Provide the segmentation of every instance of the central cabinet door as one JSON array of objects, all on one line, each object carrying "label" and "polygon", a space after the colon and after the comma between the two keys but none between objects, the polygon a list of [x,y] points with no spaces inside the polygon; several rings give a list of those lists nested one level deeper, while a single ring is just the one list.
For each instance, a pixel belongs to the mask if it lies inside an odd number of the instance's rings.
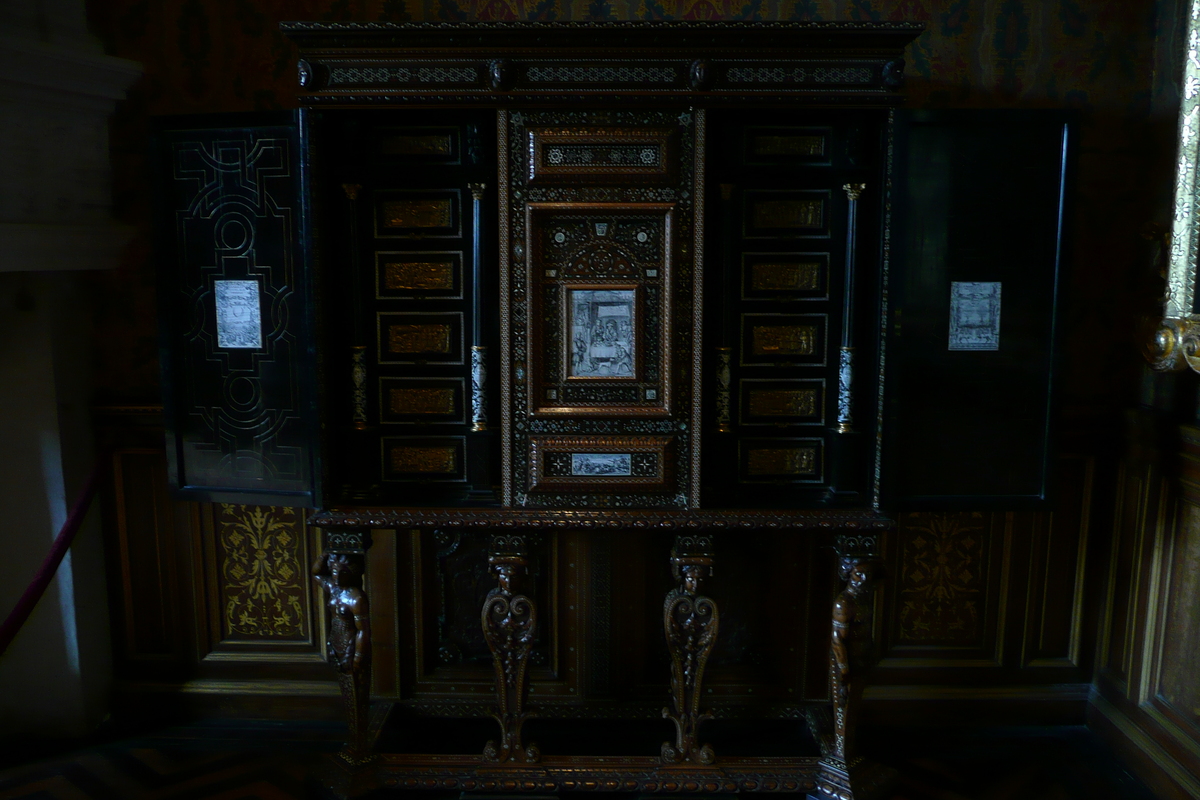
[{"label": "central cabinet door", "polygon": [[593,111],[530,110],[500,113],[500,195],[503,447],[504,504],[560,508],[633,507],[689,508],[698,505],[700,304],[701,221],[704,111]]}]

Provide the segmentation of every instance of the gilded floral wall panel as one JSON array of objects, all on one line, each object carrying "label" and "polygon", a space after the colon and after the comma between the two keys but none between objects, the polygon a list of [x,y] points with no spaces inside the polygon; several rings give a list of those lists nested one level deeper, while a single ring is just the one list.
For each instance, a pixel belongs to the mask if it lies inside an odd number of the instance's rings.
[{"label": "gilded floral wall panel", "polygon": [[214,508],[217,592],[218,604],[212,611],[219,619],[220,641],[307,641],[311,635],[311,594],[308,573],[309,552],[302,509],[226,504],[217,504]]}]

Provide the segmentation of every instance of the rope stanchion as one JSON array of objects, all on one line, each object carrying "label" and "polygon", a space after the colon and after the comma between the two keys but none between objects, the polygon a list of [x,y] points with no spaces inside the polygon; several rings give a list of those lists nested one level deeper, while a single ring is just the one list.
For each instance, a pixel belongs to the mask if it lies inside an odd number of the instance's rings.
[{"label": "rope stanchion", "polygon": [[0,657],[4,654],[42,597],[79,530],[99,486],[103,455],[94,465],[72,507],[69,514],[43,563],[11,612],[0,627]]}]

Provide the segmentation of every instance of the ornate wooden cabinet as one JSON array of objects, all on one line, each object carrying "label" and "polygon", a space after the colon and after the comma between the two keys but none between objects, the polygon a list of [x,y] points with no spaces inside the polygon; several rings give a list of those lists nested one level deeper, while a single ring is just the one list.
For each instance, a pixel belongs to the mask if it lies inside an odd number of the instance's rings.
[{"label": "ornate wooden cabinet", "polygon": [[[953,447],[884,457],[896,401],[884,392],[886,347],[900,347],[901,380],[945,381],[960,362],[905,354],[888,292],[898,241],[920,266],[900,273],[902,290],[949,351],[1010,353],[999,321],[1001,284],[1030,269],[1042,277],[1023,291],[1050,298],[1050,308],[1007,300],[1005,321],[1035,317],[1044,328],[1015,326],[1029,353],[1050,353],[1061,203],[1027,212],[1036,231],[998,258],[921,260],[930,236],[894,237],[895,202],[920,227],[937,203],[958,202],[955,167],[979,167],[967,127],[926,118],[904,129],[903,184],[894,183],[903,48],[922,28],[908,23],[293,24],[284,29],[301,47],[302,112],[253,127],[243,120],[169,120],[158,137],[163,179],[163,314],[169,456],[174,484],[188,498],[312,506],[325,543],[313,575],[329,593],[329,658],[340,674],[352,739],[323,777],[341,795],[374,785],[496,793],[813,791],[818,797],[870,797],[887,775],[853,751],[853,713],[863,680],[874,582],[890,471],[930,468]],[[981,168],[1000,184],[1013,159],[1041,158],[1030,190],[1061,198],[1065,129],[1061,121],[1024,121],[1019,142]],[[1028,361],[991,359],[981,374],[1027,383],[1025,425],[1044,460],[1050,377],[1027,377]],[[374,597],[363,579],[366,552],[379,536],[395,537],[396,571],[412,575],[396,598]],[[373,641],[406,651],[395,690],[371,708]],[[921,495],[991,495],[985,475],[973,482],[910,481]],[[1020,203],[977,225],[998,236],[1024,220]],[[1044,477],[1038,471],[1005,495],[1044,495]],[[471,721],[487,714],[500,726],[489,742]],[[952,304],[929,310],[920,280]],[[966,447],[995,420],[961,427]],[[392,619],[395,635],[371,631]],[[997,139],[1016,128],[990,124]]]}]

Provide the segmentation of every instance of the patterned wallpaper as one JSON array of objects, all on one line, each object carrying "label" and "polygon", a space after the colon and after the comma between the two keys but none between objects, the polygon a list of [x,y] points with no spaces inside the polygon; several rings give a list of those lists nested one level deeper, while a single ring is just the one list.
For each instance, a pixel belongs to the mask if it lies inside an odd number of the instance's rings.
[{"label": "patterned wallpaper", "polygon": [[158,392],[148,188],[144,155],[149,115],[246,111],[295,106],[295,49],[277,30],[279,20],[472,20],[705,19],[920,20],[929,26],[907,55],[911,106],[1075,107],[1084,118],[1067,289],[1065,384],[1068,404],[1115,409],[1125,405],[1140,367],[1131,324],[1138,305],[1153,301],[1153,287],[1147,289],[1139,229],[1160,213],[1171,176],[1161,177],[1171,148],[1170,102],[1160,102],[1164,84],[1156,43],[1169,31],[1177,0],[89,0],[90,22],[111,54],[142,62],[146,74],[119,109],[112,128],[118,215],[144,230],[117,272],[95,277],[99,299],[97,354],[100,401],[152,401]]}]

